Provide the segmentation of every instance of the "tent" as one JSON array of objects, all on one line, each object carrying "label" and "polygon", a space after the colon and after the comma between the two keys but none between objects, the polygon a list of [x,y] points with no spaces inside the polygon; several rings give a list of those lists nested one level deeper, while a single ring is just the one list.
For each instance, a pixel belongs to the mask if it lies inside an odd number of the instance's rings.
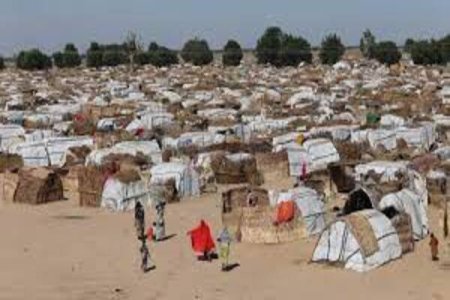
[{"label": "tent", "polygon": [[398,192],[386,195],[382,198],[379,204],[379,208],[382,210],[388,207],[394,207],[398,211],[407,213],[411,218],[412,225],[413,229],[414,239],[419,240],[423,239],[428,235],[429,231],[428,221],[425,204],[420,196],[411,190],[409,189],[403,189]]},{"label": "tent", "polygon": [[177,162],[167,162],[169,163],[164,163],[153,166],[150,170],[151,176],[150,184],[161,185],[165,183],[171,179],[175,180],[175,185],[179,195],[182,197],[194,196],[198,196],[200,193],[200,184],[199,177],[198,173],[194,169],[194,168],[185,164]]},{"label": "tent", "polygon": [[54,137],[35,142],[26,142],[14,145],[9,150],[9,152],[21,155],[24,161],[25,166],[61,166],[65,164],[67,151],[72,147],[89,146],[87,147],[93,146],[93,141],[92,137],[84,136],[75,136],[71,137]]},{"label": "tent", "polygon": [[123,174],[125,178],[121,178],[121,176],[112,176],[107,179],[104,185],[101,200],[101,207],[105,207],[114,211],[126,211],[134,209],[135,204],[137,201],[141,202],[144,206],[149,205],[151,201],[149,189],[146,184],[134,170],[127,170],[128,174]]},{"label": "tent", "polygon": [[319,138],[305,141],[302,146],[295,143],[292,143],[287,146],[289,165],[289,171],[291,176],[297,177],[301,175],[303,164],[306,164],[307,169],[307,173],[315,171],[323,170],[327,169],[328,164],[332,163],[339,162],[340,158],[339,154],[332,142],[327,139]]},{"label": "tent", "polygon": [[299,216],[304,221],[308,235],[314,235],[320,233],[325,227],[325,211],[324,204],[319,194],[314,190],[307,187],[301,187],[283,191],[279,191],[273,190],[269,191],[270,205],[275,206],[282,202],[289,201],[294,201],[299,211]]},{"label": "tent", "polygon": [[343,215],[348,215],[355,212],[367,209],[377,209],[380,198],[379,194],[375,191],[369,189],[365,187],[356,187],[350,194],[349,192],[349,197],[345,204],[343,208]]},{"label": "tent", "polygon": [[335,263],[342,264],[344,268],[353,270],[359,272],[365,272],[371,270],[402,256],[402,249],[398,235],[390,220],[380,212],[376,210],[363,210],[336,220],[327,226],[325,230],[321,233],[313,253],[312,258],[313,262]]},{"label": "tent", "polygon": [[18,125],[0,125],[0,151],[7,151],[12,145],[20,143],[24,141],[25,139],[25,132],[24,128]]}]

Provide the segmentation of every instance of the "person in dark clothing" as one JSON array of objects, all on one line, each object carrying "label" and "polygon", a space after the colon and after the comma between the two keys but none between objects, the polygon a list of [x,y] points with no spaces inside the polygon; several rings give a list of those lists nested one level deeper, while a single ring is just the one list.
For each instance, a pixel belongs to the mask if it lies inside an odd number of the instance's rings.
[{"label": "person in dark clothing", "polygon": [[431,252],[431,256],[433,261],[438,261],[439,259],[438,254],[438,248],[439,242],[438,240],[432,232],[430,235],[430,241],[429,243]]},{"label": "person in dark clothing", "polygon": [[146,245],[147,236],[145,232],[145,212],[144,208],[140,202],[137,202],[135,206],[135,215],[134,213],[135,221],[135,226],[138,240],[141,242],[140,250],[141,258],[141,269],[144,273],[149,271],[155,268],[155,267],[151,259],[150,253],[147,244]]}]

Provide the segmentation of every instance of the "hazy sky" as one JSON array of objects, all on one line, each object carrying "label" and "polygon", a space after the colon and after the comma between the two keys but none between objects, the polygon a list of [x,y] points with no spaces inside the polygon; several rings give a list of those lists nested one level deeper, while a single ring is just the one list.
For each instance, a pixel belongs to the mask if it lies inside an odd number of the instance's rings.
[{"label": "hazy sky", "polygon": [[130,30],[137,32],[145,44],[153,40],[173,48],[180,48],[186,39],[197,36],[207,39],[212,48],[222,48],[228,38],[235,38],[245,47],[254,47],[257,39],[267,26],[278,25],[287,32],[303,35],[314,45],[318,44],[324,35],[336,31],[347,45],[357,45],[363,29],[368,28],[380,39],[391,39],[402,44],[406,37],[438,37],[450,32],[450,0],[271,0],[92,0],[0,0],[0,54],[9,55],[22,48],[39,47],[50,52],[61,47],[67,42],[73,42],[84,50],[93,39],[102,42],[121,42]]}]

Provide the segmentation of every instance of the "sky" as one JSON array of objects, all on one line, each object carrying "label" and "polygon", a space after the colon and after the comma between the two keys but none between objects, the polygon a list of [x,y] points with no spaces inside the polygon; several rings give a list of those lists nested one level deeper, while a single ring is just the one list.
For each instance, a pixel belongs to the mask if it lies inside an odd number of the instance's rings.
[{"label": "sky", "polygon": [[305,37],[314,45],[318,45],[326,34],[337,32],[346,45],[357,45],[364,29],[369,28],[379,40],[392,40],[402,45],[406,37],[421,38],[439,37],[450,33],[450,0],[444,0],[256,0],[0,0],[0,54],[12,55],[21,49],[38,47],[47,52],[53,52],[63,47],[66,42],[73,42],[82,50],[86,49],[91,41],[110,43],[123,41],[129,31],[136,32],[145,46],[151,41],[179,50],[185,41],[193,37],[205,38],[213,49],[222,48],[228,39],[236,39],[244,48],[253,48],[258,38],[268,26],[279,26],[286,32]]}]

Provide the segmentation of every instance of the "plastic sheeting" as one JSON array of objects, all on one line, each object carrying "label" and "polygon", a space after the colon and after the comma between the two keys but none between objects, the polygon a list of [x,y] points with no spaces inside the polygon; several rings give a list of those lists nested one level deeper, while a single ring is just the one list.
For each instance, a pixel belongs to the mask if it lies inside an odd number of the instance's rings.
[{"label": "plastic sheeting", "polygon": [[194,169],[194,168],[184,164],[176,162],[172,162],[168,163],[163,163],[155,166],[150,169],[151,177],[150,184],[160,185],[166,182],[170,179],[174,179],[176,187],[178,193],[181,197],[196,196],[200,195],[200,184],[199,177],[198,173]]},{"label": "plastic sheeting", "polygon": [[379,208],[382,210],[388,207],[394,207],[398,211],[407,213],[411,218],[414,238],[417,240],[421,240],[427,236],[429,232],[428,220],[426,212],[426,206],[420,196],[409,189],[403,189],[396,193],[392,193],[387,195],[382,198],[379,204]]},{"label": "plastic sheeting", "polygon": [[161,126],[165,126],[173,123],[174,118],[172,114],[163,112],[158,113],[157,112],[153,113],[146,113],[140,116],[131,122],[126,128],[127,131],[132,132],[139,129],[144,129],[151,130],[157,127]]},{"label": "plastic sheeting", "polygon": [[25,139],[25,132],[24,128],[18,125],[0,125],[0,151],[6,151],[15,144],[22,143]]},{"label": "plastic sheeting", "polygon": [[51,138],[36,142],[26,142],[15,145],[10,148],[9,152],[21,155],[23,159],[25,166],[31,166],[35,167],[40,166],[62,166],[65,162],[68,149],[72,147],[79,147],[85,145],[89,147],[94,145],[92,137],[83,137],[63,137]]},{"label": "plastic sheeting", "polygon": [[368,174],[372,170],[377,174],[381,175],[381,182],[389,182],[397,179],[396,173],[399,172],[407,173],[407,168],[408,162],[404,161],[374,161],[369,163],[357,165],[355,168],[355,177],[356,181],[361,181],[364,176]]},{"label": "plastic sheeting", "polygon": [[128,154],[134,156],[136,156],[139,152],[151,158],[151,159],[154,164],[158,164],[162,162],[162,153],[157,142],[153,140],[151,141],[129,141],[117,143],[113,147],[94,150],[86,157],[86,165],[94,165],[99,166],[103,164],[103,159],[107,156],[114,153],[117,154]]},{"label": "plastic sheeting", "polygon": [[111,177],[105,182],[102,194],[101,202],[101,206],[109,209],[113,211],[126,211],[134,209],[136,201],[140,201],[144,206],[150,206],[151,202],[150,194],[145,182],[141,180],[133,182],[127,183],[123,183],[116,179]]},{"label": "plastic sheeting", "polygon": [[378,241],[378,251],[369,257],[363,257],[361,248],[346,222],[341,219],[339,219],[330,224],[321,234],[313,253],[312,261],[315,262],[343,263],[346,269],[350,269],[359,272],[364,272],[369,271],[393,260],[401,257],[402,251],[398,235],[390,220],[380,212],[375,210],[364,210],[356,213],[363,214],[368,220]]},{"label": "plastic sheeting", "polygon": [[279,191],[273,190],[269,191],[270,205],[275,206],[284,201],[294,201],[296,204],[300,212],[300,218],[302,218],[305,224],[307,231],[310,236],[320,233],[325,227],[325,208],[321,198],[315,190],[305,187],[300,187],[298,188],[292,189],[285,191]]},{"label": "plastic sheeting", "polygon": [[306,164],[307,172],[316,171],[326,169],[328,164],[340,161],[339,154],[331,141],[324,139],[312,139],[304,142],[302,146],[295,143],[292,143],[286,146],[288,154],[289,166],[290,175],[296,177],[300,176],[302,172],[303,164]]}]

